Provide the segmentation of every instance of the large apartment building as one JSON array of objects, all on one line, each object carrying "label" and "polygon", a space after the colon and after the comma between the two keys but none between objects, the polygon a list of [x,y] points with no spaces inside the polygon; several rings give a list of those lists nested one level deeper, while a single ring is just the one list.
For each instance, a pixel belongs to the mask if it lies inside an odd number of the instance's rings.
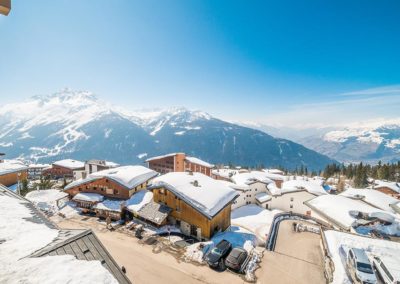
[{"label": "large apartment building", "polygon": [[183,172],[187,171],[198,172],[206,175],[211,177],[211,172],[214,165],[197,158],[188,156],[184,153],[171,153],[169,154],[150,158],[146,160],[149,168],[163,174],[171,172]]}]

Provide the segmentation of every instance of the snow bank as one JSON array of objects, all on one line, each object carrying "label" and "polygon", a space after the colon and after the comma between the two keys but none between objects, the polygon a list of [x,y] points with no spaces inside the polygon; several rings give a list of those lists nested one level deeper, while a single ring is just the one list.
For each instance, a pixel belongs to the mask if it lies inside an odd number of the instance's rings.
[{"label": "snow bank", "polygon": [[345,268],[345,262],[348,250],[351,248],[355,248],[364,249],[369,257],[377,256],[387,258],[397,262],[397,266],[400,266],[400,260],[398,256],[400,255],[400,243],[390,241],[368,238],[331,230],[324,232],[328,247],[327,249],[332,257],[335,267],[333,278],[333,283],[351,283],[350,279],[348,279]]},{"label": "snow bank", "polygon": [[231,218],[231,224],[237,226],[244,228],[256,235],[260,244],[265,242],[271,226],[273,219],[275,215],[283,211],[277,210],[267,210],[253,204],[249,204],[238,208],[232,211]]}]

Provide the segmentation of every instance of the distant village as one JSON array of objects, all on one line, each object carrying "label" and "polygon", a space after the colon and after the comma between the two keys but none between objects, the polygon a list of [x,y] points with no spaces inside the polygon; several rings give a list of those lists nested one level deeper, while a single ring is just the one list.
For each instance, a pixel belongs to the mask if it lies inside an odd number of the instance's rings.
[{"label": "distant village", "polygon": [[[184,153],[171,153],[147,159],[145,165],[120,165],[111,161],[99,160],[80,161],[71,159],[55,161],[51,164],[26,164],[0,156],[0,197],[15,199],[22,204],[32,203],[32,216],[40,215],[38,222],[52,228],[77,224],[86,228],[78,238],[74,235],[71,241],[77,242],[79,248],[68,253],[67,248],[54,244],[54,250],[48,249],[42,255],[52,255],[52,251],[70,254],[79,259],[91,260],[80,255],[85,247],[93,254],[93,260],[100,260],[104,269],[119,283],[135,282],[135,276],[130,275],[133,265],[121,262],[121,256],[113,256],[95,235],[99,225],[110,234],[130,236],[132,244],[138,241],[172,254],[181,261],[209,266],[214,271],[233,270],[234,274],[217,274],[220,280],[226,282],[244,281],[265,283],[265,279],[279,279],[301,274],[300,271],[309,271],[298,283],[352,283],[400,283],[400,184],[396,175],[385,175],[380,168],[355,168],[355,173],[351,174],[352,169],[330,165],[318,175],[303,168],[292,173],[279,169],[262,168],[254,169],[211,164],[196,157],[189,156]],[[284,276],[277,272],[293,262],[293,271]],[[107,258],[95,257],[95,246],[102,249]],[[69,245],[69,237],[64,237],[63,245]],[[20,218],[8,212],[9,218]],[[84,241],[95,240],[90,246]],[[276,269],[271,269],[270,263],[274,263]],[[391,177],[390,181],[379,177]],[[360,268],[359,262],[366,267]]]}]

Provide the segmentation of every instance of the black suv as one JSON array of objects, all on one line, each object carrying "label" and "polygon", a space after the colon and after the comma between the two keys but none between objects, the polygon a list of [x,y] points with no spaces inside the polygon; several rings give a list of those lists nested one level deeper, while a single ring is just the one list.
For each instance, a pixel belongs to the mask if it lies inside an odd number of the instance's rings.
[{"label": "black suv", "polygon": [[237,247],[230,252],[230,253],[225,260],[225,265],[229,268],[238,272],[241,272],[241,267],[246,259],[248,254],[247,253],[244,249]]},{"label": "black suv", "polygon": [[224,267],[224,263],[223,258],[228,255],[231,250],[232,246],[231,243],[226,240],[221,240],[206,256],[206,260],[209,266],[215,268],[220,267],[222,270]]}]

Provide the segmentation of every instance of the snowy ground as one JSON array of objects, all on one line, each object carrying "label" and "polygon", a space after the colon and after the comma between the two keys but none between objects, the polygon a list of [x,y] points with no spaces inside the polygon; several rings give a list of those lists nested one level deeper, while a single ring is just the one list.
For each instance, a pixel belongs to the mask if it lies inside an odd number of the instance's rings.
[{"label": "snowy ground", "polygon": [[345,266],[345,261],[349,248],[359,248],[365,250],[370,259],[371,259],[374,255],[391,259],[397,262],[400,267],[400,243],[390,241],[374,239],[330,230],[324,232],[328,245],[328,250],[332,257],[335,267],[333,283],[351,283],[351,282],[346,273]]},{"label": "snowy ground", "polygon": [[268,234],[270,229],[271,224],[275,215],[283,211],[277,210],[267,210],[253,204],[249,204],[238,208],[232,211],[231,218],[231,224],[245,229],[257,236],[258,241],[258,245],[265,243]]},{"label": "snowy ground", "polygon": [[27,257],[31,254],[47,245],[58,236],[58,230],[49,228],[44,224],[33,221],[34,215],[30,208],[25,206],[26,201],[13,198],[6,196],[0,196],[0,234],[1,238],[0,261],[0,275],[1,283],[118,283],[111,274],[103,267],[99,261],[80,261],[72,256],[50,256],[38,258],[33,258]]}]

